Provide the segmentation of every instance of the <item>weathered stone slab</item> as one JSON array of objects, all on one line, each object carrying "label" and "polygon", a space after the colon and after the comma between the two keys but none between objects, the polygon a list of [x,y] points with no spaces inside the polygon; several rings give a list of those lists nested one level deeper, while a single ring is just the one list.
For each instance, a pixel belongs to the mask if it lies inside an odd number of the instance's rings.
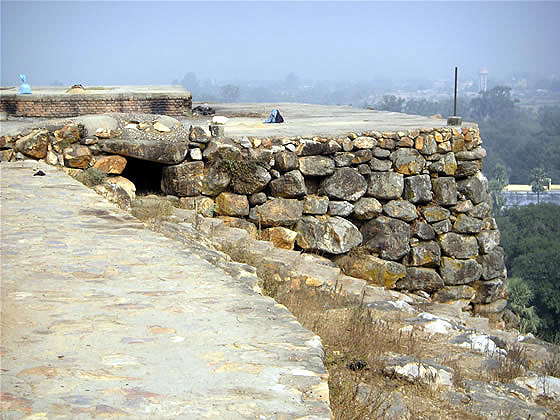
[{"label": "weathered stone slab", "polygon": [[100,139],[99,144],[103,152],[150,161],[172,165],[182,162],[185,158],[188,152],[188,142],[170,142],[163,139],[159,141],[155,140],[143,140],[131,138],[119,138],[117,139]]},{"label": "weathered stone slab", "polygon": [[278,178],[271,181],[270,184],[271,195],[276,197],[291,198],[300,197],[306,194],[307,191],[303,176],[299,170],[293,170],[283,174]]},{"label": "weathered stone slab", "polygon": [[442,279],[435,269],[415,267],[406,267],[406,275],[404,278],[397,281],[395,287],[397,289],[404,289],[412,291],[419,290],[423,290],[429,292],[433,292],[440,289],[445,285]]},{"label": "weathered stone slab", "polygon": [[308,176],[325,176],[333,174],[335,169],[335,165],[334,160],[328,157],[324,156],[306,156],[299,158],[299,168],[303,175]]}]

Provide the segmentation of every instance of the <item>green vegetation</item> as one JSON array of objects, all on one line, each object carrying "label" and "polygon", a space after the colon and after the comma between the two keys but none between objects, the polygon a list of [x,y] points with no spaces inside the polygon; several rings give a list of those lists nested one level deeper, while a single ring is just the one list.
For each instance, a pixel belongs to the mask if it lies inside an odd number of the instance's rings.
[{"label": "green vegetation", "polygon": [[89,168],[82,171],[75,175],[74,178],[81,182],[88,187],[92,187],[98,185],[103,184],[107,177],[106,173],[96,168]]},{"label": "green vegetation", "polygon": [[[502,216],[496,219],[501,232],[502,242],[506,255],[506,264],[511,283],[510,288],[510,309],[520,317],[522,327],[528,332],[536,328],[538,335],[550,341],[560,340],[560,267],[558,263],[560,259],[560,206],[549,204],[540,204],[506,210]],[[534,312],[529,305],[534,305]]]},{"label": "green vegetation", "polygon": [[[478,122],[487,153],[484,170],[489,179],[493,178],[492,173],[498,165],[503,165],[512,184],[526,184],[533,168],[542,168],[554,180],[560,180],[560,106],[543,107],[537,112],[521,109],[511,94],[511,88],[503,86],[498,86],[480,94],[471,100],[459,98],[457,108],[458,115],[462,116],[464,120]],[[453,113],[453,100],[430,101],[425,99],[405,99],[391,95],[386,95],[378,103],[367,106],[376,109],[391,111],[400,110],[407,113],[429,116],[440,114],[445,117]]]}]

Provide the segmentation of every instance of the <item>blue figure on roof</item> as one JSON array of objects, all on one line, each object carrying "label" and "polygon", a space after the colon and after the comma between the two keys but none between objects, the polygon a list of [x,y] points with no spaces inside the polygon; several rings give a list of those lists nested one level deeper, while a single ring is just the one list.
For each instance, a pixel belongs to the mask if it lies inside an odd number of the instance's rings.
[{"label": "blue figure on roof", "polygon": [[30,94],[32,93],[30,85],[26,83],[26,76],[22,74],[19,75],[22,81],[22,83],[19,88],[18,93],[19,94]]},{"label": "blue figure on roof", "polygon": [[282,123],[285,121],[284,120],[279,111],[280,110],[274,109],[273,109],[267,120],[263,123]]}]

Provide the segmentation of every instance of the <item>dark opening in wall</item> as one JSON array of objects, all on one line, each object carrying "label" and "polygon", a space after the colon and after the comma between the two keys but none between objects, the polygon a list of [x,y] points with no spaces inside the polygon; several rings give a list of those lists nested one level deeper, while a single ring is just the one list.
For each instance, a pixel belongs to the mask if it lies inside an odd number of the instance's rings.
[{"label": "dark opening in wall", "polygon": [[122,174],[122,176],[128,179],[136,185],[136,194],[149,193],[162,194],[161,187],[162,169],[165,165],[159,163],[127,157],[127,164]]}]

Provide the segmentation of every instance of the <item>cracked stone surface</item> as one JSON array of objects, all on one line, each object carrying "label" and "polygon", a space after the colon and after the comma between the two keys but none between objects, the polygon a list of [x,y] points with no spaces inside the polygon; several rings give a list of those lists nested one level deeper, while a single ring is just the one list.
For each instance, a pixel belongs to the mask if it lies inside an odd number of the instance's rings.
[{"label": "cracked stone surface", "polygon": [[[322,360],[323,350],[319,338],[301,326],[287,310],[272,299],[255,293],[246,273],[236,278],[198,256],[200,245],[189,246],[146,229],[144,225],[58,169],[39,162],[25,161],[0,165],[2,318],[1,331],[1,392],[0,417],[8,419],[32,417],[85,419],[100,416],[122,418],[318,419],[329,418],[327,375]],[[46,176],[32,176],[40,168]]]}]

